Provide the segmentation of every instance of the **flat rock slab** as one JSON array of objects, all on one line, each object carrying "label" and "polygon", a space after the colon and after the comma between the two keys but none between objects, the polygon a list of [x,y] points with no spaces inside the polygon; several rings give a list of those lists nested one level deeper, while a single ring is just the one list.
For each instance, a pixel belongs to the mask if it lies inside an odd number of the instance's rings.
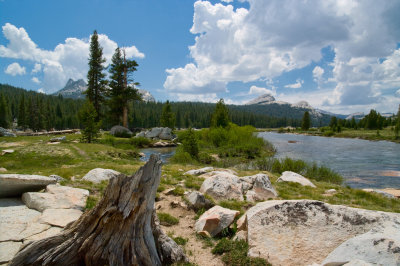
[{"label": "flat rock slab", "polygon": [[22,197],[22,201],[30,208],[35,209],[42,212],[46,209],[77,209],[81,210],[85,209],[87,197],[89,196],[89,191],[84,189],[74,188],[65,186],[55,185],[48,185],[45,193],[34,192],[30,192],[24,193]]},{"label": "flat rock slab", "polygon": [[32,241],[34,241],[46,238],[59,234],[63,229],[59,227],[50,227],[49,229],[42,232],[38,234],[33,235],[24,239],[23,243],[26,244]]},{"label": "flat rock slab", "polygon": [[23,204],[21,200],[17,199],[0,199],[0,241],[20,241],[25,238],[39,233],[48,229],[50,227],[45,224],[40,224],[38,221],[41,214],[40,212],[28,208]]},{"label": "flat rock slab", "polygon": [[184,175],[199,175],[204,174],[208,172],[212,171],[215,169],[212,167],[203,167],[205,168],[197,169],[190,170],[184,173]]},{"label": "flat rock slab", "polygon": [[48,184],[54,184],[58,181],[56,179],[44,176],[36,175],[11,174],[0,174],[0,198],[8,197],[19,196],[26,192],[38,191],[45,188]]},{"label": "flat rock slab", "polygon": [[120,173],[117,171],[110,169],[95,168],[88,172],[82,179],[88,181],[95,183],[100,183],[103,181],[111,179],[111,178],[119,175]]},{"label": "flat rock slab", "polygon": [[52,225],[61,227],[65,227],[67,224],[76,220],[81,216],[83,212],[79,210],[73,209],[46,209],[40,218],[40,222],[45,223]]},{"label": "flat rock slab", "polygon": [[238,223],[239,230],[247,231],[247,239],[250,248],[248,254],[253,257],[261,257],[266,259],[273,265],[310,265],[314,263],[321,263],[331,252],[348,239],[365,233],[374,228],[385,227],[395,224],[400,224],[400,214],[366,210],[337,205],[332,205],[317,201],[307,200],[273,200],[259,203],[247,211]]},{"label": "flat rock slab", "polygon": [[14,256],[19,250],[22,245],[22,242],[13,242],[9,241],[11,242],[0,242],[0,264],[5,263],[6,263],[11,260]]}]

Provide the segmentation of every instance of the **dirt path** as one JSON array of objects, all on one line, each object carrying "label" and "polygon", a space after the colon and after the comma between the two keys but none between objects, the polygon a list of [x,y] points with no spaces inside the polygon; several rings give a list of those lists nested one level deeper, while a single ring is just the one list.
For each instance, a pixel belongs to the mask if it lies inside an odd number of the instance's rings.
[{"label": "dirt path", "polygon": [[172,226],[162,226],[163,231],[167,233],[172,233],[174,237],[182,237],[188,239],[188,241],[184,247],[186,254],[191,262],[197,265],[202,266],[222,266],[224,265],[219,256],[216,256],[211,253],[212,247],[206,247],[203,241],[197,238],[194,228],[195,222],[195,215],[194,211],[185,209],[181,206],[173,207],[171,206],[171,202],[182,202],[181,197],[170,195],[166,195],[161,192],[161,200],[155,203],[158,208],[157,212],[165,212],[179,219],[179,224]]},{"label": "dirt path", "polygon": [[71,147],[77,151],[79,155],[80,155],[86,159],[90,159],[90,158],[86,153],[86,152],[81,149],[73,144],[71,144]]}]

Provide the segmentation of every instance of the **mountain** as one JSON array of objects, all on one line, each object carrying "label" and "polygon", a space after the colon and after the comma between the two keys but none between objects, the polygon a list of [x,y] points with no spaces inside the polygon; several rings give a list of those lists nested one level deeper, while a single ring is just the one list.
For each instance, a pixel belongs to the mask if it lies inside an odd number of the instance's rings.
[{"label": "mountain", "polygon": [[[65,86],[65,87],[53,94],[52,95],[56,96],[61,95],[65,98],[82,99],[86,97],[83,93],[87,90],[87,86],[86,82],[82,79],[75,81],[73,79],[69,79]],[[142,96],[143,100],[147,102],[155,102],[155,98],[149,92],[145,90],[139,89],[138,91]]]},{"label": "mountain", "polygon": [[355,112],[357,113],[353,113],[347,116],[345,119],[348,120],[352,119],[353,117],[357,120],[359,120],[365,117],[365,114],[362,112]]},{"label": "mountain", "polygon": [[[265,114],[274,117],[284,117],[292,119],[302,119],[305,111],[309,112],[314,126],[330,124],[329,123],[331,116],[336,116],[338,115],[314,108],[308,102],[304,101],[300,101],[296,103],[292,104],[287,102],[281,101],[277,101],[272,95],[268,94],[264,94],[248,102],[244,105],[237,108],[247,111],[261,114]],[[340,115],[344,118],[346,116]]]},{"label": "mountain", "polygon": [[61,95],[65,98],[82,99],[86,96],[82,93],[87,90],[87,85],[85,81],[82,79],[75,81],[73,79],[69,79],[65,86],[65,87],[53,94],[51,94],[56,96]]}]

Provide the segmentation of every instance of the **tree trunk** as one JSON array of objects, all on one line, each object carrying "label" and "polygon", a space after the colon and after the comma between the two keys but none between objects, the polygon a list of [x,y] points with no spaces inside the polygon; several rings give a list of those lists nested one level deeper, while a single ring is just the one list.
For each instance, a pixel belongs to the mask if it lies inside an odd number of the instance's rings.
[{"label": "tree trunk", "polygon": [[180,261],[187,261],[182,249],[171,239],[162,232],[154,210],[154,202],[156,191],[160,181],[161,171],[161,162],[158,155],[152,155],[146,165],[142,167],[132,176],[127,177],[123,174],[111,179],[102,199],[93,210],[85,213],[76,221],[70,224],[58,235],[31,243],[18,252],[9,265],[150,265],[165,265]]},{"label": "tree trunk", "polygon": [[123,108],[123,126],[126,128],[128,128],[128,108],[129,107],[125,106]]}]

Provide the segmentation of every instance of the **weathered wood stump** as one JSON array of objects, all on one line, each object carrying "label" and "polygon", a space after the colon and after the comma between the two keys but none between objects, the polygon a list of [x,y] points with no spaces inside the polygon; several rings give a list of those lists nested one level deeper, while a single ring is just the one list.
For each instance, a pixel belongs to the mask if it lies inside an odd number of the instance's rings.
[{"label": "weathered wood stump", "polygon": [[181,248],[161,230],[154,208],[155,194],[160,181],[161,173],[161,162],[158,155],[152,155],[147,163],[132,176],[120,175],[111,179],[102,199],[93,210],[87,212],[76,221],[65,228],[59,235],[33,242],[19,251],[9,265],[164,265],[187,260]]}]

